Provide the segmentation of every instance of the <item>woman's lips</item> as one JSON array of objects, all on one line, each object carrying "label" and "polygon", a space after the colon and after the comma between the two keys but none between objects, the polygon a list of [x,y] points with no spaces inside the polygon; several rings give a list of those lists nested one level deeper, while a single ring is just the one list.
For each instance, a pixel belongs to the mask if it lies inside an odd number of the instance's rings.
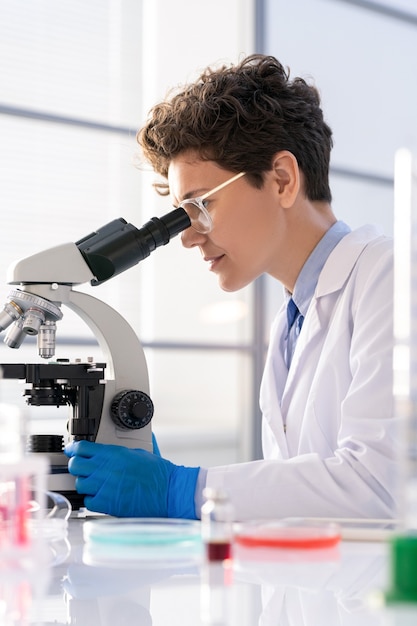
[{"label": "woman's lips", "polygon": [[218,255],[220,256],[212,257],[205,257],[204,259],[209,265],[209,270],[211,271],[215,270],[215,269],[221,260],[224,256],[225,255]]}]

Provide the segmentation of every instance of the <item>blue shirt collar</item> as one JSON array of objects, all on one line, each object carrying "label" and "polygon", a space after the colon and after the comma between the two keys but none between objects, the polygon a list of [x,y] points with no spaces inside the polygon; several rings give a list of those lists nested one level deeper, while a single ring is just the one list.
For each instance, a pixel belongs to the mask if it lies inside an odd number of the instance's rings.
[{"label": "blue shirt collar", "polygon": [[[316,288],[319,276],[330,254],[343,237],[348,234],[351,230],[348,225],[341,221],[337,221],[323,236],[307,259],[296,281],[292,297],[301,314],[305,317]],[[292,294],[286,292],[288,300]]]}]

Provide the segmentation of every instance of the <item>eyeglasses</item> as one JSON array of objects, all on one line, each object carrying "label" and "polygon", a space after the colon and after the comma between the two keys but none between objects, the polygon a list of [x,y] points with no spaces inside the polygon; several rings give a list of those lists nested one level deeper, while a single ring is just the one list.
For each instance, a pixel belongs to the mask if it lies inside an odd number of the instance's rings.
[{"label": "eyeglasses", "polygon": [[190,219],[192,227],[199,233],[206,234],[212,230],[213,226],[212,219],[207,209],[206,203],[204,201],[211,195],[225,187],[245,175],[245,172],[240,172],[208,192],[198,197],[183,200],[177,207],[182,209],[186,212]]}]

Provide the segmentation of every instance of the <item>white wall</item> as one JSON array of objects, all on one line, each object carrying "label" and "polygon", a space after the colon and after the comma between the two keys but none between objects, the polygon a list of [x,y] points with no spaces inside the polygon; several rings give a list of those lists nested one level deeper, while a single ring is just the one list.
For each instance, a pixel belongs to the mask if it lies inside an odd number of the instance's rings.
[{"label": "white wall", "polygon": [[157,101],[164,96],[168,88],[192,79],[206,66],[222,60],[227,61],[235,61],[240,55],[252,52],[254,44],[254,0],[211,0],[209,4],[204,0],[144,0],[144,17],[146,25],[143,40],[144,59],[143,78],[146,86],[145,111]]},{"label": "white wall", "polygon": [[[334,132],[333,167],[347,169],[388,179],[393,178],[394,154],[398,148],[405,146],[417,151],[417,26],[385,14],[339,0],[266,0],[265,51],[273,54],[291,68],[291,74],[313,79],[320,91],[326,118]],[[389,184],[339,176],[335,174],[332,178],[335,212],[354,227],[366,221],[378,222],[387,234],[392,233],[393,193]],[[407,8],[403,0],[385,0],[384,5],[394,8]],[[413,0],[407,7],[415,7]]]}]

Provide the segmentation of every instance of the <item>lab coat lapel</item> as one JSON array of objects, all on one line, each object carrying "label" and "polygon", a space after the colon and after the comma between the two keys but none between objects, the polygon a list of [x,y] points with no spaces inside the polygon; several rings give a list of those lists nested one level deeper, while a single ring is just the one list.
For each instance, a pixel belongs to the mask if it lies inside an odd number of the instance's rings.
[{"label": "lab coat lapel", "polygon": [[[335,308],[337,300],[359,257],[371,238],[375,236],[375,228],[370,226],[366,226],[346,236],[331,253],[320,275],[315,294],[308,309],[294,353],[291,365],[282,394],[281,403],[281,410],[285,422],[289,411],[289,406],[293,399],[303,397],[303,405],[306,406],[311,381],[307,375],[315,372],[316,366],[323,343],[323,337],[327,333]],[[293,436],[297,437],[303,420],[303,413],[300,406],[291,415],[291,431]]]},{"label": "lab coat lapel", "polygon": [[288,373],[283,354],[283,340],[285,335],[287,322],[285,305],[283,305],[276,318],[271,333],[271,338],[265,365],[261,388],[260,403],[263,416],[262,426],[263,430],[263,449],[265,458],[288,458],[288,451],[281,410],[281,403]]}]

